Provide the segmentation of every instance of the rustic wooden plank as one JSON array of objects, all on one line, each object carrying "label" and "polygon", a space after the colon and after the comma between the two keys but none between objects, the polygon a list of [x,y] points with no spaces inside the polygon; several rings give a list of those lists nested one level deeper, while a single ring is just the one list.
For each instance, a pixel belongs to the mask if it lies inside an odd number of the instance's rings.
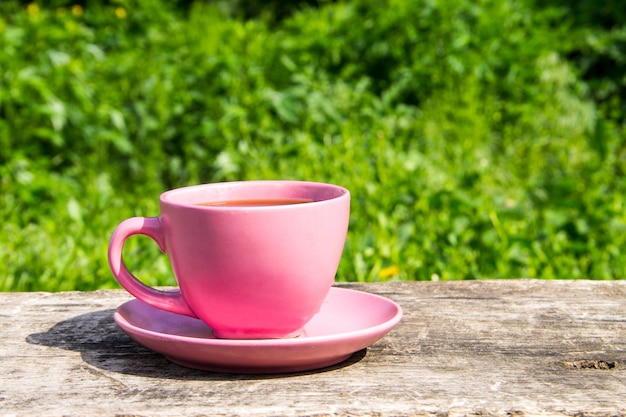
[{"label": "rustic wooden plank", "polygon": [[113,309],[131,297],[123,291],[44,293],[0,293],[0,414],[5,415],[159,415],[408,415],[425,416],[456,415],[510,415],[605,416],[626,415],[626,282],[503,280],[424,283],[340,284],[352,288],[380,294],[400,303],[406,313],[401,323],[389,335],[343,364],[325,370],[274,376],[227,375],[183,368],[136,344],[117,328],[112,318]]}]

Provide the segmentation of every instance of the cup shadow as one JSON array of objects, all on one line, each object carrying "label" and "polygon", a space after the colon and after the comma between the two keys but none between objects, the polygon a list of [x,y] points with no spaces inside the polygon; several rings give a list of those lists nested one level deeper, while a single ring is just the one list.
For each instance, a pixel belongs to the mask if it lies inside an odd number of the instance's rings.
[{"label": "cup shadow", "polygon": [[80,353],[82,360],[91,365],[106,371],[151,378],[186,380],[249,380],[282,378],[315,374],[337,370],[355,364],[366,356],[367,349],[362,349],[341,363],[328,367],[304,372],[254,375],[221,373],[197,370],[172,363],[159,353],[147,349],[130,338],[118,327],[113,318],[114,309],[107,309],[83,314],[57,323],[46,332],[29,334],[26,338],[27,343],[59,348]]}]

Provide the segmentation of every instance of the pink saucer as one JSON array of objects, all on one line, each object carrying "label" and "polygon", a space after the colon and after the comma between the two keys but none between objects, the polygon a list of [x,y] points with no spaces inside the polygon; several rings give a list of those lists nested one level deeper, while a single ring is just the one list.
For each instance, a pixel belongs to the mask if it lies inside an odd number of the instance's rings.
[{"label": "pink saucer", "polygon": [[200,320],[163,311],[150,306],[137,299],[122,304],[114,313],[114,320],[131,338],[148,348],[164,355],[173,362],[187,367],[220,372],[243,373],[277,373],[302,371],[327,367],[346,360],[354,353],[369,346],[384,336],[400,321],[402,314],[400,306],[387,298],[364,292],[333,287],[318,314],[307,324],[299,337],[286,339],[238,340],[216,338],[210,328]]}]

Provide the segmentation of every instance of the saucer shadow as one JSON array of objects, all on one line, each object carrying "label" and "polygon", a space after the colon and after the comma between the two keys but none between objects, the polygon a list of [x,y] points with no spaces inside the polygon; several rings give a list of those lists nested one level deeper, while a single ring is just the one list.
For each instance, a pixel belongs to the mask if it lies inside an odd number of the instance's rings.
[{"label": "saucer shadow", "polygon": [[31,344],[42,345],[78,352],[86,363],[107,371],[143,377],[190,380],[222,380],[269,379],[308,375],[337,370],[355,364],[365,357],[367,349],[362,349],[343,362],[332,366],[308,371],[292,373],[250,375],[209,372],[184,367],[171,362],[162,355],[143,347],[128,336],[118,327],[113,318],[114,309],[108,309],[84,314],[59,322],[47,331],[27,336],[26,341]]}]

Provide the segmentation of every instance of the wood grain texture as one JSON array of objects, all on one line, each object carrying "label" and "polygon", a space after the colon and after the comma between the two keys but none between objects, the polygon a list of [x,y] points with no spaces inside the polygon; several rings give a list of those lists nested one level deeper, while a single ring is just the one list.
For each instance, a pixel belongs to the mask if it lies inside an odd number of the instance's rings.
[{"label": "wood grain texture", "polygon": [[117,328],[112,318],[113,309],[132,297],[122,291],[47,293],[0,293],[0,415],[59,415],[82,416],[260,415],[477,416],[537,415],[542,416],[626,416],[626,282],[504,280],[500,281],[418,282],[337,285],[383,295],[399,303],[405,312],[402,322],[383,339],[340,365],[327,369],[296,374],[265,376],[232,375],[204,372],[181,367],[138,345]]}]

